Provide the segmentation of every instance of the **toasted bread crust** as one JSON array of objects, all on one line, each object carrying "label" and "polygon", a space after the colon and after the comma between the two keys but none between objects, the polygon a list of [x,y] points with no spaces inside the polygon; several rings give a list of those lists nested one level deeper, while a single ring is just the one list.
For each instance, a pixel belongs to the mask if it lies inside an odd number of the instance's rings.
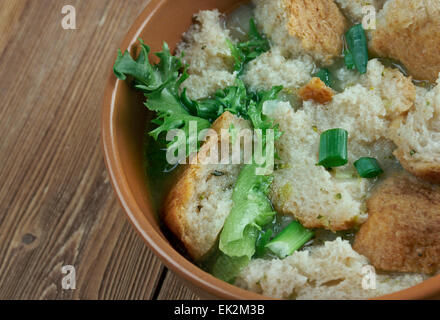
[{"label": "toasted bread crust", "polygon": [[188,224],[185,218],[186,203],[191,200],[191,196],[194,191],[195,171],[194,167],[190,167],[186,170],[185,170],[167,197],[163,209],[163,218],[166,225],[182,242],[190,255],[197,259],[199,255],[196,249],[191,246],[191,239],[187,236]]},{"label": "toasted bread crust", "polygon": [[318,103],[323,104],[330,102],[332,100],[334,93],[332,89],[326,86],[324,82],[320,78],[314,77],[309,82],[309,83],[302,87],[299,91],[299,95],[303,101],[312,100]]},{"label": "toasted bread crust", "polygon": [[289,16],[288,27],[289,34],[300,39],[304,49],[322,57],[323,63],[330,64],[333,58],[340,55],[342,51],[342,36],[347,26],[346,20],[335,3],[331,0],[283,0]]},{"label": "toasted bread crust", "polygon": [[385,5],[383,11],[379,12],[377,23],[377,28],[372,34],[372,39],[369,44],[371,51],[380,56],[392,58],[398,60],[403,63],[411,75],[418,79],[433,81],[437,80],[440,70],[440,41],[437,40],[440,33],[440,2],[433,0],[390,0]]},{"label": "toasted bread crust", "polygon": [[370,217],[360,229],[355,238],[354,249],[358,252],[366,256],[375,267],[384,271],[433,273],[440,270],[440,187],[423,182],[407,174],[402,174],[389,178],[379,187],[367,202]]},{"label": "toasted bread crust", "polygon": [[407,158],[409,157],[403,153],[405,152],[401,149],[397,149],[394,154],[404,168],[406,170],[412,174],[427,181],[434,183],[440,183],[440,160],[436,162],[421,161],[417,161]]}]

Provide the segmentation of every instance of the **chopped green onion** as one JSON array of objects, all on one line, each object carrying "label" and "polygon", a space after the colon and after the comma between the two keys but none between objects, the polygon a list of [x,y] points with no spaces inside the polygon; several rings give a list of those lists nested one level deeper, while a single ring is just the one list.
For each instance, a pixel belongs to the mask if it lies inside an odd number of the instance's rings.
[{"label": "chopped green onion", "polygon": [[344,58],[345,64],[347,68],[347,69],[351,70],[355,68],[353,57],[352,53],[350,51],[346,50],[344,52]]},{"label": "chopped green onion", "polygon": [[314,75],[317,77],[321,79],[328,87],[332,87],[333,83],[332,75],[328,69],[322,68],[324,69],[319,69],[319,71]]},{"label": "chopped green onion", "polygon": [[302,247],[306,243],[314,236],[314,233],[310,230],[303,227],[299,222],[293,221],[284,229],[273,239],[265,246],[268,248],[280,258],[284,258],[290,255],[295,251]]},{"label": "chopped green onion", "polygon": [[363,157],[353,163],[356,168],[359,174],[362,178],[373,178],[383,173],[383,171],[380,166],[379,162],[375,159],[375,158]]},{"label": "chopped green onion", "polygon": [[367,69],[368,59],[368,48],[367,41],[364,29],[363,30],[362,24],[358,24],[349,29],[345,36],[347,43],[348,48],[352,56],[354,64],[357,70],[362,74],[366,73]]},{"label": "chopped green onion", "polygon": [[338,167],[347,164],[348,160],[347,148],[348,134],[346,130],[337,128],[325,131],[321,134],[320,141],[319,160],[318,165],[324,166],[326,168]]}]

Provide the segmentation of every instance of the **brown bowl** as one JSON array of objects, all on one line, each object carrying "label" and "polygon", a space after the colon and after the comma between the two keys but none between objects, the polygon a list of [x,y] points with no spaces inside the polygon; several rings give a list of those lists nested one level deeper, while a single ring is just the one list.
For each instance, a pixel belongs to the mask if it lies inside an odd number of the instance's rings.
[{"label": "brown bowl", "polygon": [[[163,262],[169,268],[177,274],[198,294],[204,298],[235,299],[267,299],[264,296],[244,290],[217,279],[199,268],[176,251],[161,231],[159,222],[151,200],[151,196],[143,166],[143,140],[148,112],[141,102],[143,98],[132,89],[125,82],[118,80],[112,73],[107,86],[103,103],[102,118],[102,138],[106,165],[110,175],[110,179],[119,200],[133,226],[148,245]],[[192,22],[192,15],[198,11],[217,8],[222,12],[228,13],[245,1],[226,0],[151,0],[132,26],[120,48],[135,52],[137,39],[141,38],[152,47],[152,52],[159,51],[164,41],[168,43],[171,49],[180,41],[182,33],[188,29]],[[415,287],[379,298],[392,299],[418,299],[440,297],[440,275],[430,279]]]}]

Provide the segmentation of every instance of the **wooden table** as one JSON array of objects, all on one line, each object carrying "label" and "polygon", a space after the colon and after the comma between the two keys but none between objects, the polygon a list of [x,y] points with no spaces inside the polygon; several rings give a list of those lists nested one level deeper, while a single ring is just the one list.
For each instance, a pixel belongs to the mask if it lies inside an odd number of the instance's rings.
[{"label": "wooden table", "polygon": [[[0,177],[0,299],[196,299],[195,295],[183,286],[177,278],[161,264],[131,227],[113,193],[103,160],[100,143],[100,113],[103,91],[118,47],[133,21],[146,5],[149,0],[0,0]],[[63,18],[62,7],[67,4],[75,6],[77,21],[76,30],[63,30],[61,23]],[[60,269],[65,265],[74,265],[76,272],[76,290],[62,289],[63,274]]]}]

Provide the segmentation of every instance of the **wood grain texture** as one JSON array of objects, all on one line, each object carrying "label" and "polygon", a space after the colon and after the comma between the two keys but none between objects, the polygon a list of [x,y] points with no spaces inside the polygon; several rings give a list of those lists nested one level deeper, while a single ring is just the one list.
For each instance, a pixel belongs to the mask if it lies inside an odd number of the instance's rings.
[{"label": "wood grain texture", "polygon": [[[180,283],[175,281],[137,235],[126,219],[112,191],[103,160],[100,142],[100,110],[102,96],[118,47],[133,21],[149,0],[95,0],[91,1],[17,0],[0,0],[0,275],[0,299],[150,299],[158,297],[176,299],[193,298]],[[64,30],[61,26],[61,7],[66,4],[74,5],[77,15],[77,30]],[[62,290],[62,265],[75,265],[77,281],[75,290]]]},{"label": "wood grain texture", "polygon": [[181,299],[188,300],[197,300],[198,298],[196,294],[191,290],[182,284],[181,280],[171,271],[167,270],[166,276],[165,278],[159,294],[157,297],[158,300],[177,300]]}]

